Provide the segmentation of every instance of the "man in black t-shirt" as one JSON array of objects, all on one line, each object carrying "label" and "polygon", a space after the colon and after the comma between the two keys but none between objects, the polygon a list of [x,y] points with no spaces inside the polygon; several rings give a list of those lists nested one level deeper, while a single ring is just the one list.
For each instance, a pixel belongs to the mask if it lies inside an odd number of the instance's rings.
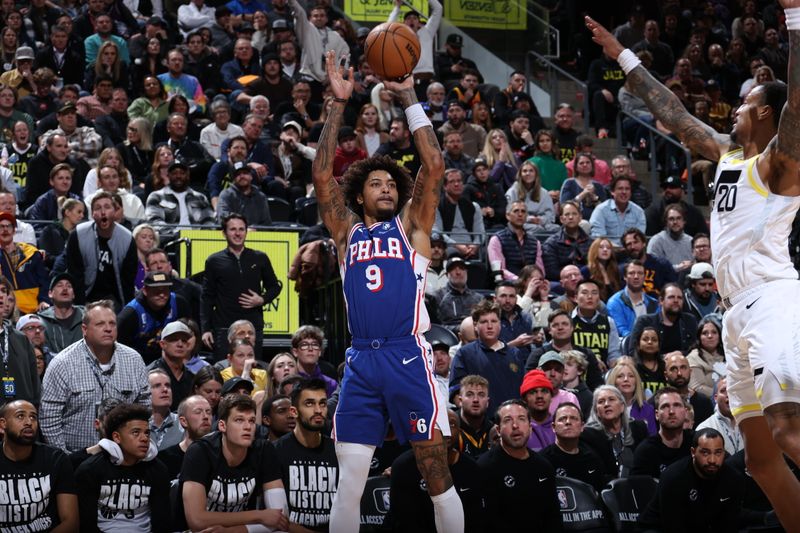
[{"label": "man in black t-shirt", "polygon": [[725,452],[723,436],[711,427],[697,431],[691,449],[691,457],[682,458],[665,469],[660,479],[656,494],[640,517],[640,524],[646,528],[667,532],[688,531],[736,531],[741,529],[740,514],[745,492],[745,480],[732,468],[724,462]]},{"label": "man in black t-shirt", "polygon": [[650,436],[640,443],[634,453],[634,460],[630,475],[648,475],[655,478],[659,478],[664,469],[680,459],[689,455],[693,434],[693,430],[684,430],[683,426],[687,416],[687,409],[686,404],[677,389],[668,386],[659,390],[653,397],[659,429],[658,433]]},{"label": "man in black t-shirt", "polygon": [[407,124],[403,118],[395,118],[391,120],[389,135],[390,141],[380,145],[374,155],[388,155],[400,165],[406,168],[412,176],[416,176],[421,165],[419,153],[414,145],[411,133]]},{"label": "man in black t-shirt", "polygon": [[475,375],[468,375],[461,379],[459,392],[461,401],[460,416],[460,432],[463,442],[463,452],[476,460],[483,453],[489,449],[490,444],[488,436],[493,425],[487,413],[490,400],[489,393],[489,382],[481,376]]},{"label": "man in black t-shirt", "polygon": [[171,480],[176,481],[180,472],[186,451],[191,444],[211,432],[211,424],[213,417],[213,412],[207,400],[202,395],[193,395],[182,400],[178,406],[177,411],[179,423],[184,428],[183,439],[177,444],[160,451],[158,457],[166,466]]},{"label": "man in black t-shirt", "polygon": [[500,444],[492,448],[477,460],[485,478],[485,492],[487,496],[487,513],[493,531],[540,531],[555,532],[563,530],[559,503],[556,493],[556,477],[552,466],[543,458],[526,447],[531,433],[530,416],[526,403],[519,399],[511,399],[502,403],[497,412],[497,430],[500,435]]},{"label": "man in black t-shirt", "polygon": [[297,422],[293,431],[280,438],[274,445],[280,466],[281,476],[289,504],[289,520],[292,525],[297,525],[312,531],[328,531],[331,507],[338,482],[338,463],[333,440],[324,435],[325,423],[327,419],[327,395],[325,382],[317,377],[301,381],[293,390],[291,394],[292,411],[296,414]]},{"label": "man in black t-shirt", "polygon": [[555,443],[544,448],[540,453],[554,468],[557,475],[580,480],[591,485],[599,492],[607,483],[602,468],[598,467],[603,460],[585,443],[581,442],[579,438],[583,428],[582,412],[579,406],[570,402],[559,404],[554,414],[553,427],[556,437]]},{"label": "man in black t-shirt", "polygon": [[156,448],[150,440],[149,422],[150,414],[149,408],[136,404],[121,404],[110,411],[105,420],[107,438],[100,441],[101,452],[84,461],[75,472],[78,489],[82,531],[124,531],[141,530],[165,532],[170,530],[169,481],[166,467],[156,459]]},{"label": "man in black t-shirt", "polygon": [[[288,506],[281,478],[278,460],[273,446],[268,441],[254,439],[256,432],[256,403],[247,395],[231,394],[222,398],[218,407],[218,431],[195,442],[188,448],[180,476],[181,484],[179,491],[186,521],[189,528],[196,530],[218,527],[248,526],[249,531],[288,531]],[[259,495],[263,495],[265,509],[255,510]]]},{"label": "man in black t-shirt", "polygon": [[36,442],[38,431],[38,411],[32,403],[23,400],[6,403],[0,410],[0,429],[4,434],[0,456],[0,489],[4,495],[0,500],[0,531],[49,531],[58,527],[66,531],[77,531],[79,522],[75,481],[72,468],[66,455],[60,450]]}]

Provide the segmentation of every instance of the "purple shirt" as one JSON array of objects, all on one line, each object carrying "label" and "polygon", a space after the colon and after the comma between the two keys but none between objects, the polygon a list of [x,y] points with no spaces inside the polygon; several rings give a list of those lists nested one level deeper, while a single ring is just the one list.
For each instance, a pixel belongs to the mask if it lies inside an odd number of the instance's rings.
[{"label": "purple shirt", "polygon": [[311,374],[306,373],[298,366],[298,375],[305,378],[315,378],[322,379],[326,385],[326,389],[327,397],[330,398],[338,386],[338,382],[332,378],[322,373],[319,365],[317,364],[314,370]]},{"label": "purple shirt", "polygon": [[540,425],[531,419],[531,429],[532,431],[527,444],[528,448],[538,452],[542,449],[550,445],[555,443],[555,435],[552,427],[553,419],[552,415]]}]

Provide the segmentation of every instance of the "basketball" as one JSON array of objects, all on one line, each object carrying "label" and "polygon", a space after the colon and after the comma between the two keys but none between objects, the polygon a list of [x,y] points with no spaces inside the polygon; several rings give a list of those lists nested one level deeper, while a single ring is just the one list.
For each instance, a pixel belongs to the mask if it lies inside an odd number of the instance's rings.
[{"label": "basketball", "polygon": [[417,65],[420,55],[420,43],[415,33],[405,24],[394,22],[387,22],[379,25],[370,31],[365,42],[365,54],[368,63],[377,76],[389,80],[400,80],[411,74],[413,68]]}]

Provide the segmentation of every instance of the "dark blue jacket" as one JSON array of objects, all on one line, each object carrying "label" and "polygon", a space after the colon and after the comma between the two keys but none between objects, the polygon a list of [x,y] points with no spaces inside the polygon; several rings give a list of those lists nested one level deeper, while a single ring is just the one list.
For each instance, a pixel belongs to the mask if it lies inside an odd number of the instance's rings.
[{"label": "dark blue jacket", "polygon": [[500,404],[509,399],[520,397],[520,388],[524,374],[525,356],[517,348],[505,345],[496,352],[477,340],[460,347],[453,360],[450,375],[450,387],[459,384],[462,378],[468,375],[480,375],[489,381],[489,390],[490,402],[487,414],[492,417]]}]

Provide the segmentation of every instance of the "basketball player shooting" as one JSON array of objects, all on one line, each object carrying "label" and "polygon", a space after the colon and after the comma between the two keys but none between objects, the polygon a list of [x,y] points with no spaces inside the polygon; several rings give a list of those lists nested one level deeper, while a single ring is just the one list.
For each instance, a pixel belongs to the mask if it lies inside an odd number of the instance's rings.
[{"label": "basketball player shooting", "polygon": [[793,219],[800,206],[798,168],[800,161],[800,0],[779,0],[785,11],[790,44],[787,86],[771,82],[753,88],[736,111],[731,136],[720,134],[690,115],[675,95],[650,75],[631,51],[625,48],[602,26],[587,16],[585,22],[595,42],[602,46],[605,54],[619,62],[635,94],[644,100],[653,114],[688,147],[709,159],[718,161],[711,218],[711,237],[717,284],[726,309],[723,322],[723,341],[727,360],[729,404],[745,440],[747,469],[768,497],[786,531],[800,531],[800,484],[784,462],[783,452],[797,464],[800,459],[800,353],[800,282],[789,256],[787,243]]},{"label": "basketball player shooting", "polygon": [[339,483],[331,511],[330,532],[350,533],[359,531],[360,502],[375,447],[382,444],[390,420],[400,442],[410,441],[434,506],[436,527],[439,532],[463,532],[464,525],[463,508],[450,476],[443,433],[450,435],[444,400],[437,390],[433,376],[432,351],[422,335],[430,327],[424,303],[425,277],[430,255],[430,237],[443,178],[444,162],[432,126],[416,99],[412,75],[401,82],[384,81],[385,87],[400,97],[422,164],[414,182],[406,170],[388,157],[379,156],[356,162],[345,173],[341,187],[334,179],[332,170],[337,138],[345,105],[353,90],[353,68],[346,74],[337,63],[333,51],[326,54],[326,69],[334,101],[317,147],[317,156],[313,164],[313,181],[322,220],[336,242],[348,316],[348,325],[354,341],[346,353],[346,367],[334,421],[334,435],[339,466]]}]

